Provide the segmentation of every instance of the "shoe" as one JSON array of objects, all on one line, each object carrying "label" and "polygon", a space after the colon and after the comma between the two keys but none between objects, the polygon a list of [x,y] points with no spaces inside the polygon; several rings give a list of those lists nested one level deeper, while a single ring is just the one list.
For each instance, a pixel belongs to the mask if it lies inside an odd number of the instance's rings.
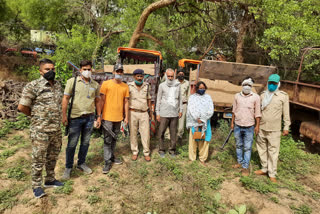
[{"label": "shoe", "polygon": [[113,164],[119,165],[123,163],[120,159],[117,159],[115,158],[111,160]]},{"label": "shoe", "polygon": [[106,163],[103,168],[102,173],[104,174],[108,174],[111,168],[111,163]]},{"label": "shoe", "polygon": [[145,161],[150,162],[151,161],[151,157],[149,156],[145,156],[144,159],[145,157]]},{"label": "shoe", "polygon": [[262,171],[263,170],[258,170],[254,172],[256,175],[267,175],[267,173]]},{"label": "shoe", "polygon": [[138,155],[132,155],[132,161],[136,161],[138,159]]},{"label": "shoe", "polygon": [[165,153],[163,152],[159,152],[159,154],[161,158],[165,158]]},{"label": "shoe", "polygon": [[65,185],[61,182],[57,180],[55,180],[51,182],[45,182],[44,187],[60,187]]},{"label": "shoe", "polygon": [[242,165],[238,163],[233,165],[232,164],[232,168],[237,169],[237,168],[241,168],[242,166]]},{"label": "shoe", "polygon": [[63,175],[61,179],[64,180],[69,180],[70,178],[71,173],[72,169],[73,168],[66,168]]},{"label": "shoe", "polygon": [[277,183],[277,179],[274,177],[270,177],[270,181],[273,183]]},{"label": "shoe", "polygon": [[88,167],[86,163],[84,163],[82,164],[77,166],[77,168],[81,170],[85,173],[88,174],[92,174],[92,170]]},{"label": "shoe", "polygon": [[36,187],[38,188],[33,189],[33,191],[35,198],[40,198],[46,195],[46,194],[42,188],[40,187]]},{"label": "shoe", "polygon": [[250,172],[249,169],[243,168],[241,171],[242,176],[249,176]]}]

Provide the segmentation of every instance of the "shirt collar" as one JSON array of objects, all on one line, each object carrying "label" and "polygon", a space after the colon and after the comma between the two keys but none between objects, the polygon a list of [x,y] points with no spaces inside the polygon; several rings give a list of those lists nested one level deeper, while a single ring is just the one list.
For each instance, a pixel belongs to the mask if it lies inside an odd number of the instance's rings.
[{"label": "shirt collar", "polygon": [[[40,78],[40,82],[42,86],[51,86],[51,85],[42,75]],[[54,80],[54,84],[56,84],[56,80]]]},{"label": "shirt collar", "polygon": [[245,96],[241,90],[240,95],[243,97],[249,97],[253,95],[253,92],[251,90],[250,94],[246,95]]}]

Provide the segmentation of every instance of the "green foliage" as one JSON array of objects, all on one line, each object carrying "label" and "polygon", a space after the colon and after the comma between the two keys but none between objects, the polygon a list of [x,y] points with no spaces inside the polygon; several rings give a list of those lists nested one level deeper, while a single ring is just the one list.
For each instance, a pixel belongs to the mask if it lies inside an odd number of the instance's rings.
[{"label": "green foliage", "polygon": [[295,206],[293,205],[289,207],[294,211],[294,214],[310,214],[312,213],[312,209],[307,205],[303,204],[304,205],[301,205],[298,207]]},{"label": "green foliage", "polygon": [[56,194],[64,194],[68,195],[72,193],[73,191],[73,181],[69,180],[68,182],[67,180],[64,184],[64,186],[59,187],[55,188],[53,192]]},{"label": "green foliage", "polygon": [[87,189],[88,192],[92,192],[95,193],[100,191],[100,188],[95,186],[89,186]]},{"label": "green foliage", "polygon": [[15,154],[16,150],[17,149],[9,149],[2,151],[0,154],[0,160],[4,160],[10,157]]},{"label": "green foliage", "polygon": [[87,202],[91,205],[98,203],[101,201],[101,197],[100,197],[96,195],[88,195],[87,198]]},{"label": "green foliage", "polygon": [[240,183],[241,181],[242,185],[248,189],[253,189],[260,193],[264,194],[272,192],[273,193],[274,193],[278,192],[277,185],[270,183],[266,183],[266,182],[259,179],[254,179],[248,176],[245,176],[240,178]]},{"label": "green foliage", "polygon": [[219,189],[220,184],[222,184],[224,180],[222,177],[216,178],[209,177],[208,180],[208,184],[211,189],[215,190]]},{"label": "green foliage", "polygon": [[279,203],[279,199],[276,197],[274,196],[270,198],[271,202],[272,200],[273,202],[278,204]]},{"label": "green foliage", "polygon": [[162,158],[158,160],[159,163],[166,168],[166,169],[174,174],[176,179],[181,180],[183,176],[183,172],[179,164],[177,164],[175,160],[166,158]]},{"label": "green foliage", "polygon": [[226,214],[245,214],[247,210],[246,207],[246,205],[240,205],[238,208],[237,205],[235,209],[228,210],[230,211]]},{"label": "green foliage", "polygon": [[286,136],[281,138],[281,144],[279,156],[279,169],[278,167],[279,176],[283,177],[294,176],[304,175],[309,172],[312,171],[312,167],[314,164],[318,164],[320,160],[320,157],[318,156],[313,155],[304,151],[304,143],[299,141],[298,142],[294,141],[292,137],[290,136]]},{"label": "green foliage", "polygon": [[21,166],[16,166],[18,167],[14,167],[7,169],[8,178],[13,178],[17,180],[25,180],[26,176],[26,174],[23,170]]},{"label": "green foliage", "polygon": [[109,172],[108,175],[109,177],[115,179],[116,180],[120,178],[120,176],[118,172]]},{"label": "green foliage", "polygon": [[5,136],[9,133],[11,129],[20,130],[24,129],[29,127],[30,123],[28,117],[21,113],[19,113],[17,117],[17,121],[13,122],[12,121],[4,120],[2,126],[0,130],[0,138],[4,137]]},{"label": "green foliage", "polygon": [[2,212],[6,209],[10,209],[11,208],[17,203],[17,198],[16,196],[24,191],[25,191],[26,187],[28,187],[28,185],[24,185],[16,184],[5,189],[1,189],[0,192],[0,212]]}]

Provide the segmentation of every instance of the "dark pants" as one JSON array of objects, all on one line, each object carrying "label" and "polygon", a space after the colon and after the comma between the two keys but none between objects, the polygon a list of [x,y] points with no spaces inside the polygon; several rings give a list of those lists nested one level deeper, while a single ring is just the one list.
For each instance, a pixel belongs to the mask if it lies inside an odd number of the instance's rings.
[{"label": "dark pants", "polygon": [[78,165],[85,163],[86,156],[88,151],[91,134],[93,130],[94,119],[94,115],[91,115],[91,116],[75,118],[70,120],[69,123],[69,129],[68,144],[66,150],[66,168],[73,168],[74,156],[76,148],[80,135],[81,133],[81,140],[80,147],[78,155]]},{"label": "dark pants", "polygon": [[165,152],[164,138],[165,132],[168,126],[169,126],[170,138],[169,152],[171,153],[175,153],[176,149],[176,139],[178,122],[179,118],[177,117],[162,117],[161,116],[160,121],[158,136],[160,142],[159,147],[159,153],[164,152]]},{"label": "dark pants", "polygon": [[104,136],[104,159],[106,164],[111,163],[114,158],[114,152],[116,145],[116,143],[117,139],[114,139],[110,133],[103,127],[106,126],[107,126],[109,130],[110,130],[117,136],[120,131],[121,122],[113,122],[105,120],[103,120],[102,123],[102,128]]}]

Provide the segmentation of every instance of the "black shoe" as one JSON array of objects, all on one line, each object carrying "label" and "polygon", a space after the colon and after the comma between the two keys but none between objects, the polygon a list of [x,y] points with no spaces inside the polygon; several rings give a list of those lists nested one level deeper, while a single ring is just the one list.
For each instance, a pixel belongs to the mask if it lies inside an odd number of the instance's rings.
[{"label": "black shoe", "polygon": [[63,186],[65,185],[61,182],[57,180],[55,180],[51,182],[45,182],[44,187],[58,187]]},{"label": "black shoe", "polygon": [[40,187],[33,189],[33,191],[35,198],[40,198],[46,195],[46,194],[42,188]]},{"label": "black shoe", "polygon": [[105,164],[103,168],[102,173],[105,174],[109,173],[109,172],[111,168],[111,163],[106,163],[108,164]]},{"label": "black shoe", "polygon": [[123,163],[120,159],[117,159],[115,158],[111,160],[113,164],[119,165]]}]

